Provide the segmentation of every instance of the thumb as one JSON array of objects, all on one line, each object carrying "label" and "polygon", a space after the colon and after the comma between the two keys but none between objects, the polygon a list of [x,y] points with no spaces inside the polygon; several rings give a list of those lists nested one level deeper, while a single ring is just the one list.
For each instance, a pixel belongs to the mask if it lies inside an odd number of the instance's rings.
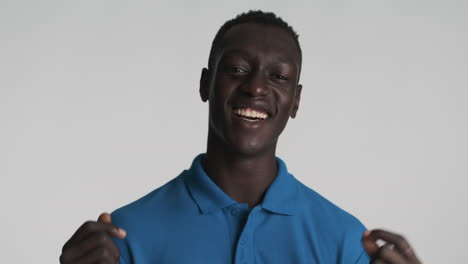
[{"label": "thumb", "polygon": [[375,256],[377,253],[379,249],[378,245],[377,244],[377,239],[373,237],[371,231],[367,230],[363,233],[362,240],[362,242],[364,247],[368,254],[371,258]]},{"label": "thumb", "polygon": [[[98,221],[98,222],[110,224],[112,224],[111,222],[111,218],[110,214],[106,213],[103,213],[99,216]],[[116,234],[115,234],[118,238],[122,238],[121,239],[126,237],[126,232],[125,230],[114,225],[116,229]]]},{"label": "thumb", "polygon": [[106,213],[103,213],[99,216],[98,221],[98,222],[109,223],[111,223],[111,218],[110,214]]}]

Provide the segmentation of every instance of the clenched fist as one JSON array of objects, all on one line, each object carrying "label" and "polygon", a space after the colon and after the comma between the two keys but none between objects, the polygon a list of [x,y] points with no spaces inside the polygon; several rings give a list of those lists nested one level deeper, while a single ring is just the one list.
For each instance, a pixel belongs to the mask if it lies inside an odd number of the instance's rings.
[{"label": "clenched fist", "polygon": [[[397,234],[382,230],[374,230],[372,231],[365,231],[362,238],[362,241],[366,250],[368,254],[372,259],[371,264],[421,264],[414,251],[406,239],[402,236]],[[378,239],[385,243],[379,247],[377,243]]]},{"label": "clenched fist", "polygon": [[85,222],[65,244],[63,247],[60,259],[60,264],[84,264],[105,263],[114,264],[119,262],[120,252],[111,237],[122,239],[126,236],[126,231],[116,226],[111,223],[111,216],[105,212],[99,216],[98,221],[89,221]]}]

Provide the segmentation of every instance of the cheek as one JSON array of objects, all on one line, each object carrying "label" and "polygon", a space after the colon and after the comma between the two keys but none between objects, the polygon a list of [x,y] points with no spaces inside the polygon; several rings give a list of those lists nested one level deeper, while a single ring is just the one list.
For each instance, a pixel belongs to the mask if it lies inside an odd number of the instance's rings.
[{"label": "cheek", "polygon": [[214,100],[216,104],[224,104],[227,98],[229,97],[233,90],[233,85],[227,80],[228,79],[221,76],[215,80],[212,90],[210,94],[211,94],[213,98],[209,98],[213,100]]},{"label": "cheek", "polygon": [[227,107],[229,103],[229,99],[231,96],[233,90],[234,90],[227,80],[220,77],[214,81],[210,95],[209,99],[210,117],[213,126],[217,128],[222,130],[226,125],[227,120],[226,117],[228,111]]},{"label": "cheek", "polygon": [[277,112],[278,110],[277,117],[277,131],[282,132],[285,127],[290,117],[293,107],[293,101],[292,97],[288,94],[288,95],[279,96],[277,99],[277,105],[278,107]]},{"label": "cheek", "polygon": [[285,93],[281,94],[277,97],[278,107],[279,109],[277,110],[281,111],[281,115],[283,115],[287,117],[291,114],[294,104],[294,96],[293,92],[283,92]]}]

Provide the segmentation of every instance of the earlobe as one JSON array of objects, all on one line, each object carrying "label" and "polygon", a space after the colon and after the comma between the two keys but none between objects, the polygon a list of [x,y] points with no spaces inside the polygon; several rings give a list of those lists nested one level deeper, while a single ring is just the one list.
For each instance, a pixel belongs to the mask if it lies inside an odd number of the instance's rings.
[{"label": "earlobe", "polygon": [[201,100],[204,102],[208,101],[209,95],[209,72],[207,68],[203,68],[201,73],[200,82],[199,92],[200,94]]},{"label": "earlobe", "polygon": [[300,100],[302,88],[302,85],[299,84],[296,88],[295,98],[294,99],[294,104],[291,113],[291,118],[295,118],[299,107]]}]

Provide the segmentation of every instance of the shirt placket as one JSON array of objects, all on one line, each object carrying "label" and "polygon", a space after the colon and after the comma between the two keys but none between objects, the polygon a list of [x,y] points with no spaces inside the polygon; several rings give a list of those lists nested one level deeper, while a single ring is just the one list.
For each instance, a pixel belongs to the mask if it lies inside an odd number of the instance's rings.
[{"label": "shirt placket", "polygon": [[255,260],[254,255],[253,231],[255,230],[256,216],[260,207],[256,206],[258,207],[253,208],[251,212],[248,215],[246,222],[237,242],[236,248],[235,259],[235,264],[253,264]]}]

